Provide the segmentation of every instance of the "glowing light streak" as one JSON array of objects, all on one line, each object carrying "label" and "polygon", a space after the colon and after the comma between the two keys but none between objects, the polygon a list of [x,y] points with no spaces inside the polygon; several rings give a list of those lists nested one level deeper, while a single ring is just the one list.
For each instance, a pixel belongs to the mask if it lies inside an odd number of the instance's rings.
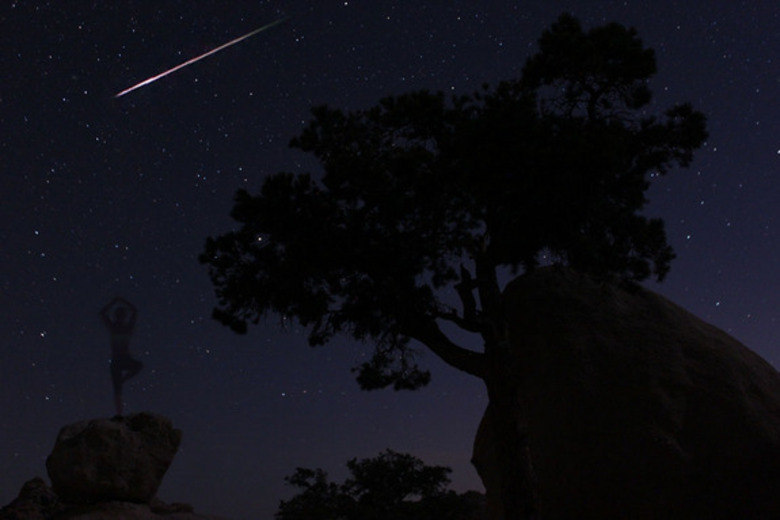
[{"label": "glowing light streak", "polygon": [[259,28],[244,35],[234,39],[218,47],[200,55],[178,65],[159,74],[149,78],[116,94],[114,97],[118,98],[133,91],[156,81],[178,70],[216,53],[226,48],[253,36],[258,33],[268,29],[286,20],[286,18],[282,18]]}]

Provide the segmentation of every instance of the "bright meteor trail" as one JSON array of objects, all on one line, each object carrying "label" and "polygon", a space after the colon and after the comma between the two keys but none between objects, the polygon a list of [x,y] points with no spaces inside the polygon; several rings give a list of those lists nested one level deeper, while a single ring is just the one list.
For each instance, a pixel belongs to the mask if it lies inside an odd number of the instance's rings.
[{"label": "bright meteor trail", "polygon": [[122,96],[151,83],[169,74],[209,56],[265,30],[270,28],[286,20],[286,18],[281,18],[244,35],[234,39],[218,47],[178,65],[155,76],[149,78],[116,94],[114,97],[117,98]]}]

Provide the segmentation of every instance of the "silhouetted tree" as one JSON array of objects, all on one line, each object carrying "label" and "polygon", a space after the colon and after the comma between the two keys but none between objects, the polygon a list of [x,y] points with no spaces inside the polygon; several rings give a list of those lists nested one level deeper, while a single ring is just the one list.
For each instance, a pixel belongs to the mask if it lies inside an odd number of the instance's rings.
[{"label": "silhouetted tree", "polygon": [[446,488],[450,481],[447,475],[451,470],[442,466],[428,466],[413,456],[387,450],[375,458],[358,460],[353,458],[347,464],[351,477],[341,484],[328,482],[326,473],[320,469],[297,468],[295,473],[284,480],[303,490],[288,501],[281,501],[276,520],[471,520],[479,518],[483,509],[482,496],[474,491],[460,495]]},{"label": "silhouetted tree", "polygon": [[320,469],[313,470],[305,468],[298,468],[294,474],[285,478],[287,483],[302,489],[300,493],[288,501],[281,501],[278,511],[275,516],[279,520],[340,520],[346,518],[345,512],[354,509],[354,498],[345,493],[342,486],[328,482],[326,473]]},{"label": "silhouetted tree", "polygon": [[[674,256],[665,236],[663,221],[640,216],[651,175],[662,175],[675,166],[687,166],[706,137],[705,118],[688,104],[675,105],[659,115],[651,115],[649,78],[657,71],[653,51],[645,48],[633,30],[614,23],[584,32],[577,20],[566,14],[541,35],[539,52],[527,60],[520,77],[470,95],[449,99],[442,94],[422,91],[382,99],[375,107],[346,113],[326,107],[313,108],[313,121],[291,145],[318,157],[325,175],[278,173],[267,178],[257,196],[239,190],[231,216],[241,224],[238,230],[208,240],[200,261],[208,264],[219,302],[213,316],[241,334],[268,311],[294,317],[310,328],[310,344],[324,344],[338,332],[375,345],[372,359],[355,369],[362,388],[414,389],[427,384],[431,375],[417,365],[410,340],[416,340],[451,366],[485,381],[492,412],[505,443],[497,448],[515,469],[504,475],[503,508],[520,519],[531,516],[536,507],[532,470],[526,454],[524,430],[513,414],[517,384],[508,377],[507,334],[497,270],[534,270],[543,254],[576,270],[598,276],[618,276],[631,281],[664,277]],[[482,336],[483,346],[468,349],[454,343],[439,328],[443,320]],[[450,305],[442,296],[448,289],[459,297],[459,305]]]}]

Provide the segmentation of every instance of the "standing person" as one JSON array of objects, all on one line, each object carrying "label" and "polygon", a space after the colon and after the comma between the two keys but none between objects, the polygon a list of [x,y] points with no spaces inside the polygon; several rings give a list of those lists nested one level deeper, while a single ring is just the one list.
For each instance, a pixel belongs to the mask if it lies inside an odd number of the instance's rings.
[{"label": "standing person", "polygon": [[[129,343],[135,326],[137,315],[137,310],[130,302],[120,297],[116,297],[100,310],[100,315],[105,325],[109,329],[112,354],[110,365],[110,371],[113,385],[115,406],[117,415],[121,416],[123,412],[122,389],[123,383],[138,374],[143,367],[143,363],[133,358],[129,352]],[[113,307],[113,316],[111,312]]]}]

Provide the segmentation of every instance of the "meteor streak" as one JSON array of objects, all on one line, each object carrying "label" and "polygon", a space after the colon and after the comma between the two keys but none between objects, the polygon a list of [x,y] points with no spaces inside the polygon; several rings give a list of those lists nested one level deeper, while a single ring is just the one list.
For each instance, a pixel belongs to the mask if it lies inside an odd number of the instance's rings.
[{"label": "meteor streak", "polygon": [[202,59],[218,52],[241,41],[251,37],[256,34],[272,27],[286,20],[286,18],[281,18],[273,22],[263,26],[253,31],[232,40],[218,47],[191,59],[161,73],[145,80],[116,94],[114,97],[118,98],[135,90],[149,84],[178,70]]}]

